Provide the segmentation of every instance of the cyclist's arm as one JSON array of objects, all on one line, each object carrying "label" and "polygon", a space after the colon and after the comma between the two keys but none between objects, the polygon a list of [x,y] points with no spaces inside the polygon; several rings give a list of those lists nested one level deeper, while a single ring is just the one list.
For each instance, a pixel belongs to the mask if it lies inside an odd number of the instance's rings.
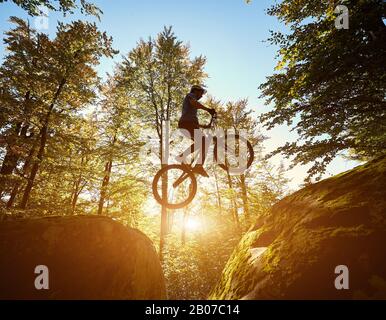
[{"label": "cyclist's arm", "polygon": [[195,108],[197,109],[201,109],[206,111],[210,113],[211,113],[212,109],[206,107],[200,103],[196,100],[190,97],[189,100],[190,104]]}]

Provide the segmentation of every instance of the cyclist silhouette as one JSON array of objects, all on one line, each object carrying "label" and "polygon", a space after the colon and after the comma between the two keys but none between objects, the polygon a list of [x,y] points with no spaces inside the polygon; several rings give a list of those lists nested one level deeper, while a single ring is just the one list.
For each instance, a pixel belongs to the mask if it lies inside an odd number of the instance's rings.
[{"label": "cyclist silhouette", "polygon": [[208,177],[207,173],[203,167],[208,149],[208,144],[200,128],[207,128],[207,126],[201,125],[199,123],[197,115],[197,111],[201,109],[206,111],[212,115],[216,114],[215,109],[208,108],[198,102],[206,92],[206,91],[202,86],[198,85],[193,85],[189,94],[187,94],[183,101],[182,112],[181,116],[178,123],[178,128],[186,130],[189,134],[189,138],[195,142],[191,145],[189,153],[185,152],[179,156],[183,157],[183,162],[188,154],[193,153],[196,149],[196,142],[194,138],[194,134],[195,130],[200,130],[197,136],[202,136],[201,146],[199,147],[201,155],[200,156],[200,160],[193,169],[193,173],[194,172],[203,176]]},{"label": "cyclist silhouette", "polygon": [[[207,173],[203,168],[203,164],[210,145],[213,141],[213,159],[221,168],[229,173],[235,169],[244,171],[252,165],[254,158],[254,152],[251,143],[244,137],[236,133],[226,133],[218,138],[216,111],[201,104],[197,101],[207,92],[202,86],[195,85],[191,89],[190,93],[186,95],[183,102],[182,113],[178,125],[184,135],[188,136],[194,143],[175,159],[180,163],[178,164],[174,163],[163,166],[155,175],[152,182],[152,190],[155,200],[160,204],[170,209],[179,209],[188,205],[194,198],[197,192],[197,179],[196,174],[208,177]],[[198,120],[197,113],[199,109],[205,110],[212,115],[209,125],[200,125]],[[211,128],[214,135],[210,134],[204,135],[200,128]],[[191,161],[187,162],[186,157],[199,149],[198,154],[193,156]],[[168,182],[165,191],[164,177]],[[241,160],[245,160],[245,163],[240,166]],[[223,155],[220,159],[218,155]],[[237,154],[237,149],[240,155]]]}]

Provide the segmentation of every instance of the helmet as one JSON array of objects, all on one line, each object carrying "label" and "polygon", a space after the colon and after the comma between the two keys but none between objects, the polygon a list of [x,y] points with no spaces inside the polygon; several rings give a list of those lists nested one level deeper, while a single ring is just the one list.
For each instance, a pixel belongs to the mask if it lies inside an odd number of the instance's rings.
[{"label": "helmet", "polygon": [[191,88],[191,92],[196,91],[194,90],[201,91],[204,95],[207,91],[206,88],[205,90],[203,86],[199,85],[193,85]]}]

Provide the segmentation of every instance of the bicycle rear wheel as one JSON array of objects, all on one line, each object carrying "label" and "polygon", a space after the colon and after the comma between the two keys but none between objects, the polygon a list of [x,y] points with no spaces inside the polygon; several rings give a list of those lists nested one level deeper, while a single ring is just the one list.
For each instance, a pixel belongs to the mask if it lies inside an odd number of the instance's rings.
[{"label": "bicycle rear wheel", "polygon": [[[228,134],[230,135],[225,135],[223,144],[219,143],[218,139],[214,145],[214,158],[217,163],[220,167],[226,171],[232,171],[233,168],[237,168],[240,164],[240,160],[247,170],[252,164],[254,160],[254,151],[252,146],[250,142],[245,138],[237,134]],[[219,154],[223,151],[223,155]]]},{"label": "bicycle rear wheel", "polygon": [[[170,209],[178,209],[187,206],[195,197],[197,190],[197,182],[195,176],[191,171],[188,166],[179,164],[172,164],[165,167],[158,171],[153,180],[152,185],[152,189],[155,200],[160,204],[165,206]],[[162,193],[162,182],[163,178],[167,181],[166,194]]]}]

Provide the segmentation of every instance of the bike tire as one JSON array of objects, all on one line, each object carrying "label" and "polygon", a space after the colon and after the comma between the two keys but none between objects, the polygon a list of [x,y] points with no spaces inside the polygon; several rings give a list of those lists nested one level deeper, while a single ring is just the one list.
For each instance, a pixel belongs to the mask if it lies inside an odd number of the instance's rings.
[{"label": "bike tire", "polygon": [[[171,164],[173,165],[168,165],[159,170],[153,179],[152,185],[152,189],[153,195],[155,199],[159,204],[164,206],[170,209],[179,209],[184,207],[191,203],[195,196],[197,192],[197,181],[195,175],[189,170],[185,166],[178,164]],[[188,175],[188,177],[191,181],[191,188],[189,188],[189,193],[187,198],[183,202],[175,204],[169,203],[166,201],[164,201],[158,191],[158,183],[163,174],[168,171],[173,169],[179,169]]]},{"label": "bike tire", "polygon": [[[232,134],[232,136],[234,136],[236,140],[238,139],[246,141],[247,145],[248,152],[249,156],[247,160],[247,170],[251,166],[254,160],[254,151],[252,146],[250,142],[244,138],[239,136],[238,134]],[[217,141],[214,145],[214,158],[217,163],[217,147],[218,149]],[[218,164],[223,170],[228,171],[227,161],[225,161],[225,164],[221,164],[221,163]],[[227,142],[227,135],[226,135],[225,138]]]}]

